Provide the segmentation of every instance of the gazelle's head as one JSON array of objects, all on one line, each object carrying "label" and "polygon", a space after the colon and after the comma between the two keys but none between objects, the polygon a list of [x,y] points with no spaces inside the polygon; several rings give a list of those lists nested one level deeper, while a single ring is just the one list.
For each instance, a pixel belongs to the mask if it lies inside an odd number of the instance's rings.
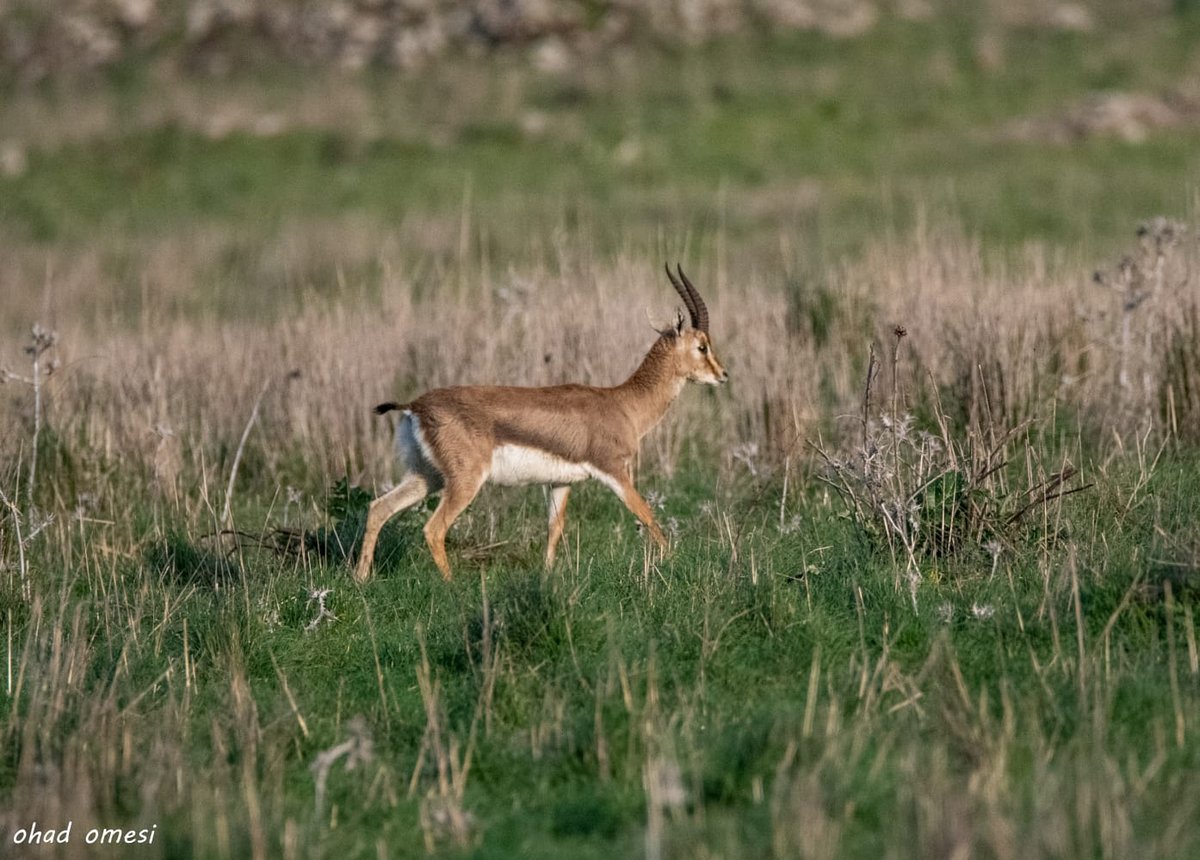
[{"label": "gazelle's head", "polygon": [[690,327],[685,326],[682,313],[677,314],[674,326],[663,334],[671,339],[677,374],[691,381],[712,385],[719,385],[728,381],[728,374],[717,358],[708,331],[708,313],[704,301],[677,263],[677,277],[667,265],[666,271],[669,279],[687,307],[691,321]]}]

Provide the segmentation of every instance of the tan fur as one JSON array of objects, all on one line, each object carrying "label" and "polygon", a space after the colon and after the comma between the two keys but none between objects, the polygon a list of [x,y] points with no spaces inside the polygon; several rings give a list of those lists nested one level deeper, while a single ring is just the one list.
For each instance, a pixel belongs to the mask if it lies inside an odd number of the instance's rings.
[{"label": "tan fur", "polygon": [[425,536],[436,565],[447,580],[452,576],[443,541],[448,530],[499,464],[503,483],[543,482],[552,485],[547,565],[552,565],[564,526],[568,484],[592,476],[608,486],[643,524],[660,548],[667,545],[649,507],[633,485],[631,467],[642,437],[657,424],[687,381],[721,385],[729,377],[712,350],[707,332],[684,327],[681,317],[673,328],[661,333],[635,372],[620,386],[598,387],[572,384],[544,387],[461,386],[431,390],[404,407],[387,403],[379,408],[404,410],[396,441],[409,472],[400,486],[372,502],[355,579],[364,583],[369,576],[378,533],[390,517],[441,488],[442,500],[425,527]]}]

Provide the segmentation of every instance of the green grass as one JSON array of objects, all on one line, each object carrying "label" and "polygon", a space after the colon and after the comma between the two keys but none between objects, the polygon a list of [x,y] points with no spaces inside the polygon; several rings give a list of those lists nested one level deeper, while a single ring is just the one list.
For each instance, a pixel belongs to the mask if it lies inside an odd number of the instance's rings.
[{"label": "green grass", "polygon": [[[532,489],[489,498],[455,531],[459,549],[484,541],[484,507],[500,510],[507,544],[482,559],[454,555],[458,578],[443,584],[420,545],[417,514],[391,528],[376,578],[360,592],[340,564],[288,561],[250,550],[225,560],[197,537],[205,527],[139,501],[141,526],[106,511],[120,525],[63,525],[37,541],[30,564],[48,605],[30,607],[9,577],[1,610],[26,680],[12,706],[0,784],[20,784],[28,757],[69,768],[73,725],[128,725],[140,742],[118,779],[99,761],[75,773],[96,779],[101,823],[159,824],[170,857],[248,854],[259,825],[271,856],[287,853],[287,832],[299,833],[305,856],[374,857],[376,839],[400,856],[423,854],[422,800],[438,792],[432,751],[416,766],[429,723],[417,677],[424,672],[435,685],[442,743],[472,756],[461,803],[472,821],[467,848],[433,836],[445,856],[603,857],[644,851],[647,804],[643,781],[647,763],[664,758],[678,765],[685,801],[666,815],[664,856],[762,856],[821,819],[838,823],[838,856],[873,856],[965,840],[975,856],[1002,856],[995,828],[1006,828],[1025,856],[1185,856],[1200,846],[1190,818],[1200,754],[1193,717],[1200,694],[1185,635],[1200,588],[1195,558],[1173,557],[1162,536],[1195,536],[1190,501],[1200,489],[1194,457],[1160,462],[1139,502],[1128,505],[1134,474],[1116,472],[1065,506],[1059,544],[1006,549],[993,576],[989,561],[948,562],[919,588],[917,611],[891,583],[891,562],[814,490],[786,503],[782,514],[799,526],[780,532],[778,483],[712,487],[710,476],[657,484],[681,528],[675,552],[647,575],[630,518],[599,488],[578,494],[569,541],[581,554],[554,574],[542,573]],[[331,768],[323,814],[314,816],[313,760],[344,739],[355,715],[362,716],[374,743],[372,759],[353,771]],[[88,647],[64,703],[53,704],[39,679],[54,675],[53,638]],[[306,594],[327,586],[333,619],[305,632],[316,611]],[[142,795],[148,780],[173,778],[172,763],[185,775],[181,790]],[[716,494],[717,509],[737,536],[737,553],[701,505]],[[120,532],[138,552],[109,560],[104,547]],[[794,777],[804,798],[780,810]],[[1107,830],[1118,811],[1129,833]],[[1176,744],[1175,713],[1187,727]],[[189,813],[221,825],[197,827]]]},{"label": "green grass", "polygon": [[[237,224],[265,236],[287,223],[356,212],[393,225],[412,213],[457,218],[466,195],[490,230],[493,257],[502,259],[528,251],[529,237],[584,217],[602,250],[646,229],[687,230],[718,222],[737,246],[772,246],[781,231],[834,256],[857,249],[869,233],[906,228],[921,205],[960,219],[969,232],[1004,245],[1027,241],[1109,243],[1124,235],[1131,218],[1187,211],[1200,168],[1195,128],[1155,133],[1139,144],[1096,137],[1073,146],[1005,141],[998,133],[1007,121],[1024,116],[1051,116],[1096,89],[1165,93],[1186,78],[1195,25],[1187,18],[1129,22],[1118,37],[1015,31],[1004,35],[1004,65],[992,69],[977,58],[983,26],[953,17],[926,24],[887,23],[860,40],[832,41],[815,36],[730,39],[685,52],[641,50],[607,71],[588,65],[559,76],[539,75],[513,56],[498,55],[467,68],[437,69],[400,81],[380,75],[355,86],[364,103],[358,125],[347,127],[333,113],[325,126],[295,128],[288,110],[306,82],[288,71],[220,85],[286,120],[284,132],[262,138],[241,131],[215,139],[176,123],[147,126],[134,110],[141,101],[169,98],[169,86],[147,78],[121,79],[111,101],[112,127],[100,137],[34,149],[25,175],[0,181],[0,229],[37,242],[75,242],[99,232],[153,236],[199,223]],[[534,112],[545,130],[529,133],[522,126]],[[72,97],[56,94],[68,110]]]}]

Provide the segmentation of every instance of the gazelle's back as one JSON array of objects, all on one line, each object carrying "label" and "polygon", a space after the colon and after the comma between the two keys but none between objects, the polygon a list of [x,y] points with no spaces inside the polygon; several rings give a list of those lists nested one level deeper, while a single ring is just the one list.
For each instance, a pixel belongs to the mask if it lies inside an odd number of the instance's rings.
[{"label": "gazelle's back", "polygon": [[[456,446],[468,446],[477,456],[485,457],[502,448],[513,447],[539,452],[566,463],[580,466],[628,454],[637,443],[619,412],[615,413],[610,390],[581,385],[561,385],[548,387],[464,386],[432,390],[409,405],[423,436],[436,451],[442,450],[451,435]],[[493,469],[492,480],[504,483],[557,483],[552,477],[541,478],[535,469],[528,480],[515,480],[521,470]],[[513,452],[500,451],[501,462]],[[572,482],[588,475],[584,474],[562,482]]]}]

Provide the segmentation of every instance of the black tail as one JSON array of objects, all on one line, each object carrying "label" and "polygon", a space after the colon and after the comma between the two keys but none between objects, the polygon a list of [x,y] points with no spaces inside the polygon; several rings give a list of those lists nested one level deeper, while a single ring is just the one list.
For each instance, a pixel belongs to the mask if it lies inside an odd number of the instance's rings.
[{"label": "black tail", "polygon": [[377,415],[382,415],[388,412],[405,408],[404,404],[400,404],[395,402],[385,402],[374,407],[373,412]]}]

